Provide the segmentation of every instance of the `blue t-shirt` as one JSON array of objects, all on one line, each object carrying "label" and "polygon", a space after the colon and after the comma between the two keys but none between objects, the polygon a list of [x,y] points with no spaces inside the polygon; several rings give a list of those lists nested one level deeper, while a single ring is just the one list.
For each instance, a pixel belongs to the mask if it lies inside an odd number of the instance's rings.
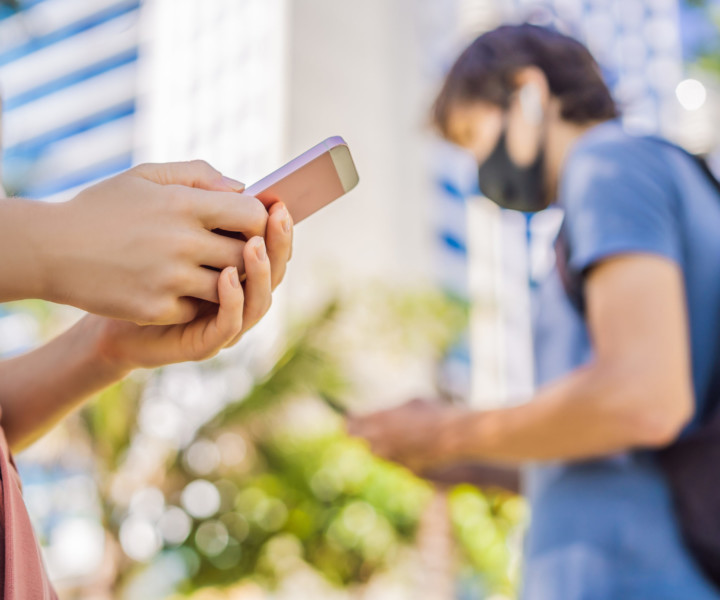
[{"label": "blue t-shirt", "polygon": [[[527,539],[523,597],[527,600],[719,600],[720,594],[705,580],[683,546],[665,482],[650,452],[633,452],[598,460],[569,463],[543,463],[527,467],[526,488],[532,507],[532,523]],[[656,139],[633,137],[625,133],[617,122],[606,122],[587,131],[571,150],[565,165],[559,191],[559,203],[565,211],[564,229],[570,250],[569,271],[577,276],[608,256],[629,253],[651,253],[676,262],[683,270],[690,326],[693,380],[699,409],[714,370],[720,369],[715,356],[720,329],[720,194],[694,160],[678,149]],[[556,268],[535,288],[534,340],[538,386],[564,375],[592,358],[592,348],[581,312],[568,299]]]}]

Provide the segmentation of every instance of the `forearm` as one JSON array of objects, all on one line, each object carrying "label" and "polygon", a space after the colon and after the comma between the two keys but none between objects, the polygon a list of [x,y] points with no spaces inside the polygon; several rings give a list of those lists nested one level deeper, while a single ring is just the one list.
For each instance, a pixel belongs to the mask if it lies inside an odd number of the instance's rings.
[{"label": "forearm", "polygon": [[44,253],[52,249],[55,243],[48,228],[52,226],[53,218],[52,214],[56,207],[52,205],[20,199],[12,198],[0,200],[0,276],[0,302],[32,298],[48,299]]},{"label": "forearm", "polygon": [[586,459],[621,452],[637,446],[650,447],[660,445],[668,434],[660,416],[656,419],[654,413],[635,399],[644,393],[652,402],[652,390],[635,390],[632,377],[619,377],[605,369],[589,366],[578,370],[539,391],[535,398],[529,403],[505,409],[454,415],[441,425],[444,453],[454,460],[467,459],[516,463],[529,461]]},{"label": "forearm", "polygon": [[94,317],[90,316],[83,319],[70,329],[47,344],[27,354],[0,362],[0,406],[2,410],[2,426],[12,449],[16,451],[30,444],[91,395],[123,377],[126,373],[103,359],[98,349],[100,330]]}]

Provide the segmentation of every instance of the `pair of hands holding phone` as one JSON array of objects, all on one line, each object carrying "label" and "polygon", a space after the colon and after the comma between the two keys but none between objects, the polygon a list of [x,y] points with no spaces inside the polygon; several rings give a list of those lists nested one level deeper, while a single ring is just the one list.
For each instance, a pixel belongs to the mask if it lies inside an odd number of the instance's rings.
[{"label": "pair of hands holding phone", "polygon": [[0,302],[25,298],[37,298],[75,306],[91,313],[54,340],[24,355],[0,361],[0,390],[2,427],[13,450],[25,447],[88,397],[138,367],[150,368],[176,362],[207,359],[234,342],[266,313],[270,306],[272,290],[281,282],[291,255],[293,219],[280,198],[291,206],[293,216],[300,221],[353,188],[359,180],[346,143],[338,136],[325,140],[252,186],[253,195],[243,193],[245,185],[225,177],[203,161],[141,165],[87,189],[68,202],[54,205],[11,199],[0,204],[0,255],[7,259],[0,262]]},{"label": "pair of hands holding phone", "polygon": [[[210,357],[235,342],[267,312],[271,303],[271,292],[282,280],[291,254],[293,221],[281,202],[266,207],[256,198],[242,194],[244,185],[225,177],[202,160],[185,163],[144,164],[85,190],[69,202],[46,208],[55,212],[54,218],[42,220],[53,229],[34,228],[43,267],[37,278],[41,288],[35,296],[81,308],[90,312],[82,326],[92,325],[95,348],[104,359],[122,371]],[[212,233],[217,228],[244,233],[247,242]],[[47,244],[59,235],[63,236],[60,243]]]},{"label": "pair of hands holding phone", "polygon": [[[269,310],[272,291],[283,277],[291,253],[293,222],[284,204],[264,203],[242,192],[245,186],[227,178],[202,161],[142,165],[88,188],[66,203],[51,204],[15,199],[2,200],[0,210],[0,301],[37,298],[75,306],[91,313],[53,340],[27,353],[0,361],[0,423],[11,448],[18,451],[40,436],[91,395],[125,376],[132,369],[208,358],[235,342]],[[226,237],[212,231],[218,229],[242,233],[247,241]]]}]

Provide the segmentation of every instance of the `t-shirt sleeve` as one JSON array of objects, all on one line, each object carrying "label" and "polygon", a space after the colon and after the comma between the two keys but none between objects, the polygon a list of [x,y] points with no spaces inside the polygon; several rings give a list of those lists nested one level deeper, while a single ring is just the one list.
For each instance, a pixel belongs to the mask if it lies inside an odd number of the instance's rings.
[{"label": "t-shirt sleeve", "polygon": [[582,273],[604,259],[614,255],[638,253],[655,254],[681,264],[681,249],[678,218],[677,190],[670,170],[665,148],[648,140],[609,142],[602,145],[583,149],[569,161],[561,194],[561,202],[565,210],[565,228],[569,250],[569,267],[573,272]]}]

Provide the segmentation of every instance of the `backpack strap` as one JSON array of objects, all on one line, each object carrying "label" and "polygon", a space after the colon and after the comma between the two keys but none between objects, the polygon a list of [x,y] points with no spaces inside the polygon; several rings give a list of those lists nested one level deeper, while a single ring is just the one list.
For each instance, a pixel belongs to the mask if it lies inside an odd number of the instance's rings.
[{"label": "backpack strap", "polygon": [[649,136],[648,138],[664,146],[680,152],[690,159],[698,166],[707,179],[720,194],[720,182],[713,172],[704,156],[693,154],[680,146],[662,138],[653,136]]},{"label": "backpack strap", "polygon": [[563,221],[556,239],[555,244],[556,264],[559,276],[568,299],[577,311],[584,316],[585,312],[584,288],[583,275],[572,272],[569,265],[570,261],[570,248],[567,236],[565,222]]}]

